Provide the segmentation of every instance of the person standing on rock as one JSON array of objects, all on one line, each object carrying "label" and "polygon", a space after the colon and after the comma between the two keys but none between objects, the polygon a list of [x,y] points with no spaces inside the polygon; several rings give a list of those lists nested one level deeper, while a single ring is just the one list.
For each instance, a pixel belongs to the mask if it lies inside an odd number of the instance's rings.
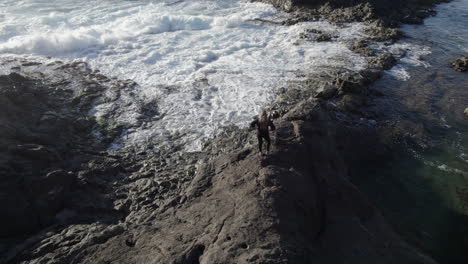
[{"label": "person standing on rock", "polygon": [[259,150],[261,155],[265,155],[262,151],[263,139],[265,139],[267,143],[267,154],[269,151],[271,142],[269,134],[269,127],[273,132],[275,129],[275,127],[272,121],[268,116],[266,110],[262,110],[259,115],[258,118],[251,123],[250,126],[252,128],[256,127],[257,129],[257,135],[259,147]]}]

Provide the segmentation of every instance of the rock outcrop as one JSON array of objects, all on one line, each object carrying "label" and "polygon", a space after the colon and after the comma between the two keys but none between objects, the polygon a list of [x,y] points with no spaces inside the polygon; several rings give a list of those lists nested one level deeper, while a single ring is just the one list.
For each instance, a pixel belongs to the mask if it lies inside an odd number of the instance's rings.
[{"label": "rock outcrop", "polygon": [[379,0],[259,0],[270,3],[281,9],[289,12],[307,9],[313,13],[320,11],[320,15],[324,15],[333,21],[370,21],[378,19],[389,25],[395,25],[399,23],[422,23],[424,18],[434,14],[431,8],[434,4],[444,2],[439,0],[412,0],[408,1],[402,0],[393,1]]},{"label": "rock outcrop", "polygon": [[1,189],[3,194],[0,202],[4,211],[1,221],[0,236],[8,236],[35,231],[50,224],[58,210],[62,208],[64,199],[74,182],[76,175],[70,171],[80,160],[73,160],[74,153],[80,150],[80,146],[89,144],[93,124],[86,115],[80,113],[73,107],[63,107],[70,102],[70,95],[67,91],[43,86],[32,79],[24,77],[16,73],[0,77],[0,135],[0,147],[1,151],[0,168],[2,179]]},{"label": "rock outcrop", "polygon": [[[2,260],[7,263],[313,263],[434,263],[399,238],[367,199],[349,182],[348,175],[352,168],[370,156],[375,157],[385,152],[370,127],[358,128],[351,120],[343,121],[341,111],[358,111],[369,94],[365,86],[379,76],[379,67],[354,74],[334,73],[331,82],[329,76],[319,82],[306,82],[298,88],[284,91],[272,107],[278,114],[273,152],[266,159],[257,154],[254,132],[245,129],[225,128],[222,134],[208,143],[202,153],[184,153],[176,150],[164,151],[147,146],[140,150],[123,149],[116,151],[105,150],[108,140],[96,136],[96,131],[103,131],[103,124],[87,116],[92,99],[108,86],[107,82],[79,83],[82,79],[90,81],[98,76],[77,65],[58,65],[54,70],[71,73],[74,86],[62,81],[53,84],[43,75],[43,82],[15,73],[1,77],[4,108],[10,114],[2,116],[2,150],[2,164],[4,181],[2,203],[9,216],[3,219],[2,234],[3,241],[16,241],[25,236],[29,238],[9,246],[3,245]],[[42,121],[55,124],[41,128]],[[89,87],[94,87],[93,93],[85,93]],[[361,149],[362,144],[373,145]]]},{"label": "rock outcrop", "polygon": [[468,58],[467,56],[463,56],[451,62],[451,65],[452,67],[455,71],[464,72],[468,70]]},{"label": "rock outcrop", "polygon": [[[296,111],[277,122],[276,147],[272,154],[266,158],[259,156],[247,142],[240,142],[235,151],[221,152],[215,146],[206,157],[198,162],[195,175],[188,186],[170,208],[157,211],[153,219],[127,226],[125,231],[104,242],[88,247],[74,259],[72,263],[233,263],[392,263],[433,263],[430,259],[425,258],[398,238],[371,204],[346,178],[347,168],[340,152],[340,145],[349,140],[345,135],[347,128],[337,126],[317,104],[311,112]],[[232,135],[214,139],[213,144],[229,146],[232,139],[239,135]]]},{"label": "rock outcrop", "polygon": [[[326,1],[265,0],[285,10],[298,12],[288,24],[316,18],[321,13],[331,21],[365,21],[369,23],[370,39],[350,45],[354,51],[368,57],[370,68],[356,73],[336,70],[325,76],[311,76],[300,84],[278,92],[278,97],[271,107],[278,117],[273,152],[266,158],[257,155],[255,133],[235,127],[227,127],[199,153],[183,153],[176,147],[169,149],[156,148],[149,143],[139,149],[108,150],[108,146],[125,128],[125,124],[110,123],[115,112],[125,109],[112,109],[101,119],[90,118],[89,111],[100,100],[120,101],[121,93],[135,83],[112,80],[90,69],[83,63],[66,64],[59,62],[44,66],[48,70],[24,71],[29,67],[42,67],[40,63],[25,61],[11,69],[14,73],[0,77],[0,172],[2,178],[0,202],[4,211],[0,231],[0,261],[7,263],[305,263],[435,263],[402,240],[373,206],[348,179],[351,170],[362,163],[385,155],[386,148],[363,109],[377,93],[366,87],[380,77],[381,72],[396,64],[396,59],[390,54],[375,54],[368,46],[371,40],[396,40],[400,35],[397,29],[388,27],[415,17],[423,18],[429,14],[413,7],[414,1]],[[326,41],[331,37],[317,31],[302,35],[305,40]],[[390,5],[395,12],[385,13]]]},{"label": "rock outcrop", "polygon": [[[105,140],[107,136],[100,132],[106,129],[111,134],[118,134],[118,129],[109,129],[105,124],[101,124],[89,115],[88,111],[104,89],[103,82],[96,78],[97,74],[91,72],[84,64],[76,63],[66,65],[60,62],[46,66],[36,62],[22,61],[12,68],[44,67],[50,72],[51,68],[60,73],[49,76],[39,71],[26,71],[21,74],[14,72],[0,77],[0,175],[1,179],[0,190],[0,201],[3,211],[0,230],[0,236],[3,242],[0,246],[0,254],[4,255],[9,246],[41,230],[65,223],[69,217],[83,221],[100,217],[104,220],[107,216],[119,218],[121,214],[111,208],[107,211],[94,209],[101,203],[106,205],[113,194],[110,186],[89,188],[83,180],[87,163],[98,159],[106,148]],[[98,177],[94,177],[89,181],[96,181],[96,178],[105,176],[106,172],[114,169],[113,164],[95,164],[106,167],[101,169]],[[78,211],[82,215],[76,218]],[[99,133],[101,140],[96,139]],[[68,208],[78,209],[73,211]]]}]

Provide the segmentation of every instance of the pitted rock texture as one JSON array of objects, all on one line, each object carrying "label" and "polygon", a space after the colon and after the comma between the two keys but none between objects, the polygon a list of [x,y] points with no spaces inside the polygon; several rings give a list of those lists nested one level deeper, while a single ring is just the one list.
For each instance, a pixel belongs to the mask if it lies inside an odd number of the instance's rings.
[{"label": "pitted rock texture", "polygon": [[380,19],[388,23],[392,24],[400,22],[407,23],[422,23],[422,19],[435,13],[430,9],[435,3],[445,2],[438,0],[412,0],[408,1],[400,0],[395,1],[377,0],[259,0],[270,3],[277,7],[286,11],[296,11],[305,8],[319,8],[320,15],[324,15],[333,21],[367,21],[375,19]]},{"label": "pitted rock texture", "polygon": [[[38,161],[47,173],[38,175],[40,182],[33,185],[38,198],[45,193],[64,194],[62,198],[52,197],[60,203],[49,202],[41,205],[52,217],[42,230],[7,251],[2,260],[9,263],[345,263],[434,263],[398,238],[372,204],[347,180],[351,162],[358,163],[367,152],[357,152],[352,144],[360,136],[378,149],[378,142],[371,141],[372,136],[362,135],[362,131],[338,120],[336,111],[330,111],[324,99],[315,99],[317,82],[296,90],[291,89],[279,96],[276,105],[280,118],[276,119],[277,129],[273,137],[273,150],[267,158],[258,155],[254,132],[233,127],[224,128],[224,132],[207,144],[202,153],[163,152],[150,146],[143,150],[95,151],[87,148],[72,156],[80,159],[73,168],[54,161],[53,171],[47,160],[56,156],[37,145],[19,148],[43,154],[26,157],[24,162]],[[349,95],[361,97],[369,93],[362,86],[372,80],[363,72],[356,75],[337,74],[329,86],[337,90],[330,100]],[[58,114],[69,110],[68,105],[56,108]],[[27,83],[28,89],[39,89],[32,83]],[[27,79],[13,74],[10,78]],[[57,88],[44,86],[45,91]],[[95,148],[104,143],[96,142]]]},{"label": "pitted rock texture", "polygon": [[452,68],[456,71],[462,72],[466,72],[468,69],[468,56],[463,56],[451,62],[451,64]]}]

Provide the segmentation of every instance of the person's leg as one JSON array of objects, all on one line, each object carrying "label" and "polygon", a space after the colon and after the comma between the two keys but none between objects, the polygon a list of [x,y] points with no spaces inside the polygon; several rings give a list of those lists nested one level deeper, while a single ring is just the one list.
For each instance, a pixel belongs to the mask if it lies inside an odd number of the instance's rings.
[{"label": "person's leg", "polygon": [[270,147],[271,141],[268,133],[267,135],[266,133],[265,137],[267,144],[267,154],[270,150]]},{"label": "person's leg", "polygon": [[257,135],[258,139],[259,149],[260,153],[262,153],[262,147],[263,139],[261,135]]}]

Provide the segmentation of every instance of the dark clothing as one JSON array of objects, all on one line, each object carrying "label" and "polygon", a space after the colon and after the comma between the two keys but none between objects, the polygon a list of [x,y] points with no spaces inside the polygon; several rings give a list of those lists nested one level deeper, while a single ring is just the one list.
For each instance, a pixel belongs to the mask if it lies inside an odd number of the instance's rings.
[{"label": "dark clothing", "polygon": [[275,127],[271,120],[270,121],[269,119],[267,124],[263,126],[260,124],[259,120],[254,120],[250,125],[251,128],[257,127],[257,136],[259,144],[259,151],[262,152],[262,149],[263,139],[265,139],[267,143],[267,151],[269,151],[271,142],[269,134],[269,127],[273,132],[275,129]]},{"label": "dark clothing", "polygon": [[257,135],[258,140],[259,144],[259,151],[262,152],[263,139],[264,137],[267,143],[267,152],[269,152],[270,148],[271,141],[269,135],[268,131],[266,134],[262,135]]},{"label": "dark clothing", "polygon": [[250,125],[251,129],[252,128],[256,127],[257,129],[257,133],[258,135],[267,134],[268,136],[268,128],[270,128],[273,132],[275,129],[275,127],[272,121],[270,120],[268,120],[267,126],[263,127],[262,128],[258,119],[255,119]]}]

